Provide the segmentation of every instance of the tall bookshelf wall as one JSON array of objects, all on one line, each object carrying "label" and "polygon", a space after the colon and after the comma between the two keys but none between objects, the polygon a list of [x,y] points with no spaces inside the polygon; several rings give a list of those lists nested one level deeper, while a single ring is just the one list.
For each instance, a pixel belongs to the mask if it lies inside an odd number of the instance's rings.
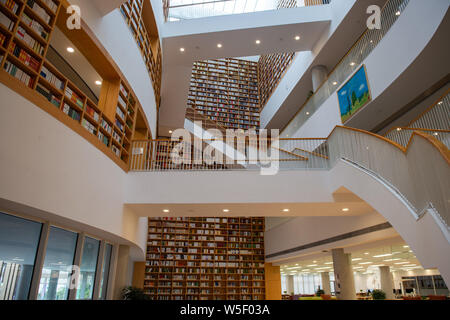
[{"label": "tall bookshelf wall", "polygon": [[1,70],[16,80],[20,89],[22,93],[27,90],[33,90],[45,104],[58,109],[72,121],[71,126],[79,125],[103,143],[107,148],[108,152],[112,152],[124,165],[128,164],[138,105],[136,99],[124,81],[120,81],[120,88],[117,99],[117,107],[113,117],[106,115],[97,104],[86,96],[81,90],[46,59],[47,52],[58,15],[62,6],[60,0],[0,0],[0,62]]},{"label": "tall bookshelf wall", "polygon": [[193,66],[188,99],[188,108],[194,109],[196,113],[207,117],[225,129],[259,129],[260,123],[260,107],[258,91],[257,66],[255,62],[237,59],[227,58],[223,59],[200,61],[194,62]]},{"label": "tall bookshelf wall", "polygon": [[294,59],[295,53],[278,53],[276,54],[270,54],[261,56],[258,62],[258,82],[260,99],[261,105],[261,109],[263,109],[270,97],[273,92],[274,91],[284,75],[285,72],[288,68]]},{"label": "tall bookshelf wall", "polygon": [[[162,60],[161,49],[159,45],[159,39],[151,39],[151,38],[143,20],[142,13],[144,4],[144,0],[130,0],[123,4],[120,9],[125,20],[131,31],[140,50],[153,84],[157,106],[159,107],[160,103],[161,80],[162,74]],[[152,47],[152,40],[155,45]]]},{"label": "tall bookshelf wall", "polygon": [[149,218],[147,250],[144,284],[144,289],[151,299],[160,300],[265,300],[264,247],[264,218],[178,218]]}]

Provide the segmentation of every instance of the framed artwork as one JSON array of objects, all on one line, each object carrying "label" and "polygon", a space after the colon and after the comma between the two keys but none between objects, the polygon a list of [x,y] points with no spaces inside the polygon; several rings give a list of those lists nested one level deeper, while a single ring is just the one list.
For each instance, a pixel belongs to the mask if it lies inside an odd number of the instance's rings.
[{"label": "framed artwork", "polygon": [[339,104],[342,123],[344,123],[349,119],[363,107],[369,102],[371,101],[371,97],[370,88],[368,83],[366,70],[365,65],[362,65],[359,70],[355,72],[351,78],[338,90],[338,98]]}]

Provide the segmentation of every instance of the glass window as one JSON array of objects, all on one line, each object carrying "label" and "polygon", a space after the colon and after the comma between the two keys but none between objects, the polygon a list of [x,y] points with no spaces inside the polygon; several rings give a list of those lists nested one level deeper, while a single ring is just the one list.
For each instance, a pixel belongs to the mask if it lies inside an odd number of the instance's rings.
[{"label": "glass window", "polygon": [[0,213],[0,300],[26,300],[28,297],[40,236],[43,224],[32,221],[19,218],[6,214]]},{"label": "glass window", "polygon": [[102,271],[102,275],[99,293],[99,298],[102,300],[106,300],[108,281],[109,276],[110,266],[112,251],[113,246],[109,244],[106,244],[105,249],[103,260]]},{"label": "glass window", "polygon": [[76,233],[68,231],[55,227],[51,227],[47,246],[45,259],[39,286],[38,300],[66,300],[68,296],[70,282],[70,278],[76,247],[78,235]]},{"label": "glass window", "polygon": [[78,285],[76,299],[92,299],[94,286],[95,278],[98,256],[100,241],[92,238],[86,237],[84,243],[81,261],[80,276]]}]

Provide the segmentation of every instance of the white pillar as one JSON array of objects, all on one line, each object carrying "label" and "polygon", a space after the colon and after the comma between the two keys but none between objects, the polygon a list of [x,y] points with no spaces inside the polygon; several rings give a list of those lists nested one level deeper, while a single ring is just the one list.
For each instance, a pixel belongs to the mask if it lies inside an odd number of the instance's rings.
[{"label": "white pillar", "polygon": [[322,65],[317,65],[319,66],[314,66],[311,71],[312,75],[312,80],[313,90],[315,93],[320,86],[326,79],[328,74],[328,71],[326,67]]},{"label": "white pillar", "polygon": [[331,295],[331,291],[330,282],[329,272],[321,272],[321,274],[322,288],[325,294],[330,295]]},{"label": "white pillar", "polygon": [[393,281],[389,266],[381,266],[379,267],[380,275],[380,282],[381,290],[385,292],[386,294],[386,299],[394,299],[393,288]]},{"label": "white pillar", "polygon": [[351,254],[346,254],[342,248],[332,249],[332,254],[335,277],[336,296],[340,300],[355,300],[356,298],[355,285],[354,280],[354,276],[351,264]]},{"label": "white pillar", "polygon": [[287,290],[287,294],[294,294],[294,277],[293,275],[289,275],[288,277],[287,275],[287,284],[286,288]]}]

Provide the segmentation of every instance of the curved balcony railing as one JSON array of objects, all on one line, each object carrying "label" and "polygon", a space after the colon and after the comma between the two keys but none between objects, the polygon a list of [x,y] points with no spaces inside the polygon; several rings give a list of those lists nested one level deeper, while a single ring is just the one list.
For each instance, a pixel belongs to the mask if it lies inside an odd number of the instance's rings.
[{"label": "curved balcony railing", "polygon": [[407,146],[414,131],[420,131],[432,135],[441,142],[448,148],[450,148],[450,94],[447,92],[444,96],[437,101],[434,105],[429,108],[417,118],[405,126],[403,127],[394,127],[387,132],[385,136],[389,139],[405,147]]},{"label": "curved balcony railing", "polygon": [[397,20],[408,4],[410,0],[389,0],[382,9],[381,16],[382,25],[380,30],[375,29],[371,30],[367,29],[366,31],[358,40],[328,76],[317,91],[302,105],[297,113],[286,126],[282,131],[281,137],[292,137],[298,130],[320,107],[338,88],[359,66],[364,60],[377,46]]}]

